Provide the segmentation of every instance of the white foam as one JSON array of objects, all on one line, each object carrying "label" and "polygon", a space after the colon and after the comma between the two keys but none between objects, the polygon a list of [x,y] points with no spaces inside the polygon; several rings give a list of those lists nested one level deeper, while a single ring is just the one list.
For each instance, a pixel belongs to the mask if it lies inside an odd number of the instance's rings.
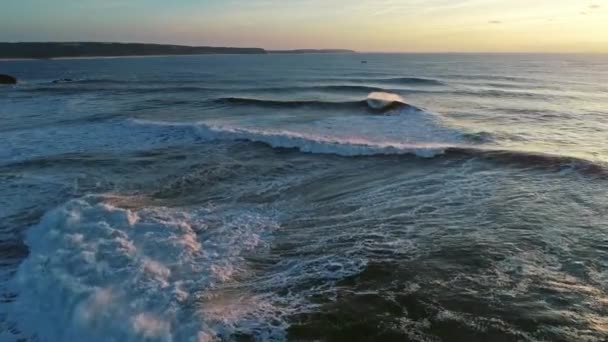
[{"label": "white foam", "polygon": [[391,106],[397,103],[405,104],[404,99],[400,96],[396,94],[384,92],[373,92],[368,95],[366,102],[373,109],[381,110]]},{"label": "white foam", "polygon": [[201,341],[228,337],[236,331],[268,330],[267,335],[282,333],[279,327],[271,327],[265,313],[273,312],[269,304],[245,293],[222,299],[226,307],[237,307],[247,301],[247,306],[228,315],[222,312],[213,313],[214,302],[222,287],[235,281],[236,276],[245,277],[248,272],[243,253],[264,247],[272,231],[278,227],[273,216],[252,210],[234,209],[201,209],[185,211],[159,207],[136,210],[120,209],[93,197],[73,201],[46,214],[38,225],[27,231],[26,242],[30,249],[30,255],[24,260],[15,277],[8,285],[17,293],[17,300],[7,308],[9,318],[15,321],[25,337],[38,337],[48,341]]},{"label": "white foam", "polygon": [[[349,156],[372,155],[413,154],[423,157],[432,157],[442,153],[448,148],[458,146],[463,142],[462,132],[444,126],[439,118],[429,113],[421,111],[404,111],[401,115],[381,116],[360,116],[334,117],[310,123],[268,127],[260,126],[254,119],[250,122],[201,122],[193,124],[200,138],[207,140],[242,140],[264,143],[276,148],[294,148],[303,152]],[[135,121],[143,125],[172,125],[172,123],[143,120]]]},{"label": "white foam", "polygon": [[235,121],[193,122],[170,122],[143,120],[126,120],[42,128],[5,132],[0,138],[0,159],[3,163],[18,162],[35,158],[74,153],[117,152],[141,151],[172,146],[193,144],[201,140],[245,140],[265,143],[273,147],[296,148],[303,152],[333,154],[348,156],[386,154],[414,154],[424,157],[432,157],[443,152],[447,148],[463,143],[462,132],[445,126],[440,118],[428,112],[413,110],[404,110],[389,116],[364,115],[335,117],[304,123],[288,123],[281,121],[261,123],[254,114],[249,118],[239,118]]}]

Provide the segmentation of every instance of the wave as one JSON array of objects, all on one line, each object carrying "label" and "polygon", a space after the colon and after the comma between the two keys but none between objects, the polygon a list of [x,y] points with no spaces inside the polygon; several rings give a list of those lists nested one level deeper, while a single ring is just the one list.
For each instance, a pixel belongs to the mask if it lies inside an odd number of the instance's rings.
[{"label": "wave", "polygon": [[[251,106],[275,109],[286,109],[303,108],[325,110],[362,110],[380,112],[386,112],[399,109],[421,110],[404,102],[398,95],[380,92],[371,93],[367,100],[357,101],[331,102],[325,101],[299,101],[301,100],[288,101],[248,98],[232,97],[220,98],[211,100],[212,104],[235,106]],[[384,99],[379,99],[380,94],[386,94]]]},{"label": "wave", "polygon": [[430,158],[442,153],[448,148],[454,147],[454,145],[436,142],[418,143],[414,142],[410,143],[393,141],[379,142],[370,141],[364,138],[352,137],[341,138],[322,135],[309,134],[283,130],[259,130],[247,128],[240,128],[199,124],[196,128],[200,136],[208,140],[239,140],[262,143],[266,144],[274,148],[296,149],[300,152],[322,154],[331,154],[343,156],[362,156],[408,154],[412,154],[422,157]]},{"label": "wave", "polygon": [[301,101],[297,100],[293,101],[271,100],[251,98],[228,97],[211,100],[214,103],[222,105],[243,106],[241,105],[249,106],[253,106],[271,108],[297,108],[301,107],[327,109],[361,109],[366,107],[366,101],[360,101],[331,102],[319,101]]},{"label": "wave", "polygon": [[[565,99],[577,99],[577,96],[561,93],[542,93],[529,88],[513,89],[481,89],[477,90],[467,89],[438,90],[426,89],[402,89],[389,86],[397,86],[397,83],[369,81],[370,84],[386,83],[387,87],[381,87],[370,85],[344,84],[303,86],[267,87],[218,87],[198,85],[184,85],[152,84],[133,86],[122,84],[114,84],[105,86],[101,84],[76,84],[70,83],[50,85],[18,85],[14,88],[21,92],[34,94],[41,93],[59,95],[67,95],[96,92],[101,92],[113,94],[135,95],[140,94],[189,94],[204,93],[208,94],[243,93],[275,94],[280,93],[290,94],[305,91],[348,93],[392,92],[407,93],[442,94],[446,95],[491,98],[535,99],[551,97]],[[259,105],[264,105],[263,100],[235,96],[215,99],[219,103],[246,104],[253,104],[256,100]],[[316,105],[311,101],[294,101],[294,105]],[[267,102],[275,102],[274,108],[281,107],[284,102],[268,100]]]},{"label": "wave", "polygon": [[369,93],[374,92],[389,92],[393,90],[384,88],[372,86],[361,85],[339,84],[332,84],[330,85],[299,86],[273,87],[247,88],[235,89],[233,90],[240,91],[263,92],[283,92],[290,93],[300,91],[320,91],[343,92],[365,92]]},{"label": "wave", "polygon": [[493,147],[459,146],[452,146],[444,150],[445,155],[463,155],[485,159],[518,166],[520,167],[537,168],[554,171],[561,171],[574,170],[583,174],[603,177],[608,177],[608,164],[599,161],[595,161],[577,157],[537,152],[518,150],[510,150]]},{"label": "wave", "polygon": [[433,85],[438,86],[445,85],[445,83],[441,81],[433,79],[422,78],[410,77],[393,77],[395,78],[373,79],[368,80],[372,82],[377,82],[396,83],[410,85]]},{"label": "wave", "polygon": [[[410,110],[416,107],[406,104],[401,96],[392,93],[382,92],[374,92],[369,94],[366,100],[368,106],[374,110],[384,111],[403,108],[407,106]],[[416,108],[418,110],[421,109]]]},{"label": "wave", "polygon": [[486,80],[493,81],[500,80],[498,81],[520,82],[541,82],[541,80],[533,78],[528,77],[514,76],[498,75],[486,74],[453,74],[451,75],[445,75],[445,77],[457,79],[472,80]]},{"label": "wave", "polygon": [[107,79],[80,79],[62,78],[64,79],[59,79],[51,81],[50,83],[55,84],[126,84],[138,82],[135,80],[129,80]]},{"label": "wave", "polygon": [[432,114],[422,111],[413,111],[389,116],[360,116],[334,117],[321,120],[314,125],[298,125],[281,129],[276,128],[250,127],[218,122],[169,122],[132,119],[67,126],[60,137],[53,127],[32,130],[7,132],[0,140],[0,158],[4,167],[21,166],[30,162],[38,163],[62,156],[76,155],[80,160],[99,153],[132,153],[172,147],[182,148],[203,142],[246,141],[281,149],[293,149],[304,153],[337,155],[346,157],[412,155],[425,158],[431,158],[436,156],[478,158],[528,168],[539,168],[553,171],[576,170],[585,174],[608,177],[608,166],[603,162],[563,155],[504,149],[495,144],[497,137],[488,132],[468,133],[446,127]]},{"label": "wave", "polygon": [[64,78],[58,79],[48,82],[44,82],[43,84],[48,84],[48,83],[61,85],[62,84],[139,84],[181,84],[204,83],[205,79],[204,78],[199,80],[195,79],[169,79],[171,80],[163,79],[131,79],[127,78],[123,79],[99,78],[79,78],[81,79],[73,78]]},{"label": "wave", "polygon": [[[350,155],[384,153],[407,153],[399,150],[399,146],[425,156],[436,153],[447,144],[461,139],[461,133],[443,126],[436,116],[412,106],[399,102],[394,104],[395,99],[389,99],[376,110],[370,108],[367,100],[342,103],[272,101],[245,99],[230,99],[231,103],[243,103],[247,105],[277,106],[291,109],[300,106],[347,109],[350,116],[330,116],[308,123],[289,123],[282,129],[263,127],[264,122],[258,122],[256,127],[213,122],[159,122],[108,117],[88,122],[72,122],[58,130],[54,126],[12,130],[0,137],[0,159],[3,165],[17,164],[30,160],[77,153],[129,153],[167,147],[189,146],[203,140],[248,140],[267,143],[277,147],[299,148],[304,151]],[[361,115],[360,110],[375,114],[389,110],[391,115]],[[251,121],[255,126],[257,121],[253,115]]]},{"label": "wave", "polygon": [[112,198],[101,196],[88,196],[67,203],[45,214],[40,223],[28,230],[25,239],[30,251],[29,256],[23,261],[8,287],[18,295],[7,307],[8,317],[16,323],[15,334],[23,335],[18,338],[38,340],[39,335],[50,341],[145,341],[188,340],[193,337],[205,340],[227,340],[236,332],[264,335],[282,334],[283,326],[272,326],[281,319],[279,308],[253,294],[242,293],[234,298],[214,298],[224,284],[232,284],[250,273],[244,259],[244,253],[266,248],[274,230],[279,227],[273,210],[237,207],[203,207],[191,210],[154,207],[124,209],[117,206],[117,202],[133,202],[127,198]]},{"label": "wave", "polygon": [[[135,123],[146,126],[166,126],[173,129],[178,125],[189,125],[200,139],[207,141],[221,140],[244,141],[263,143],[275,148],[293,148],[302,152],[340,155],[345,156],[413,154],[423,157],[432,157],[442,153],[446,149],[464,143],[462,132],[443,125],[440,119],[433,114],[420,110],[408,110],[408,106],[396,111],[389,116],[352,116],[327,118],[319,121],[314,124],[300,125],[282,128],[237,125],[221,122],[202,122],[186,124],[141,120],[135,120]],[[399,99],[396,94],[370,94],[369,101],[357,102],[357,106],[366,106],[391,107]]]},{"label": "wave", "polygon": [[[102,92],[135,94],[216,92],[221,93],[229,92],[280,93],[292,93],[302,91],[337,92],[344,92],[348,93],[357,92],[389,92],[393,91],[406,92],[412,92],[425,91],[421,89],[398,89],[398,85],[444,85],[441,81],[430,79],[402,77],[391,78],[372,78],[368,79],[352,78],[333,79],[335,84],[307,85],[263,86],[221,85],[210,84],[204,80],[180,80],[166,81],[140,80],[90,79],[61,79],[39,83],[22,84],[17,86],[18,90],[25,92],[59,94],[77,94],[89,92]],[[385,84],[389,87],[381,87]]]},{"label": "wave", "polygon": [[533,99],[543,97],[547,97],[547,95],[531,92],[517,91],[513,91],[493,89],[484,89],[480,90],[464,90],[454,91],[450,93],[461,96],[469,96],[489,98],[510,98]]},{"label": "wave", "polygon": [[390,90],[383,88],[370,86],[356,85],[326,85],[324,86],[319,86],[311,87],[311,89],[314,89],[328,91],[355,91],[376,92],[390,92]]},{"label": "wave", "polygon": [[192,85],[170,86],[166,85],[152,86],[110,86],[96,85],[78,86],[70,84],[60,85],[24,86],[18,86],[20,91],[27,93],[46,93],[51,94],[66,95],[96,92],[104,92],[114,94],[163,94],[172,93],[176,94],[199,93],[213,93],[224,94],[228,92],[236,93],[247,92],[245,93],[275,94],[279,93],[290,94],[301,92],[323,92],[346,93],[396,92],[403,93],[435,93],[427,90],[403,89],[362,85],[343,84],[327,85],[301,86],[269,87],[216,87]]},{"label": "wave", "polygon": [[199,86],[173,86],[173,87],[164,85],[139,87],[123,86],[118,86],[114,85],[105,87],[101,84],[97,85],[89,85],[85,86],[68,83],[69,84],[60,84],[51,86],[47,85],[31,87],[23,87],[19,90],[30,93],[45,93],[62,95],[66,95],[95,92],[106,92],[114,94],[121,94],[119,93],[132,94],[180,93],[217,92],[229,91],[233,89],[227,89]]},{"label": "wave", "polygon": [[409,85],[413,86],[417,85],[426,86],[442,86],[447,84],[442,81],[435,79],[430,78],[410,77],[380,77],[358,78],[346,77],[344,78],[330,78],[324,79],[328,81],[339,82],[368,83],[371,84],[394,84]]},{"label": "wave", "polygon": [[[202,123],[192,124],[198,136],[207,141],[220,140],[245,141],[265,144],[273,148],[294,149],[304,153],[323,154],[330,154],[348,157],[371,156],[412,155],[424,158],[430,158],[442,155],[449,157],[465,156],[486,159],[523,167],[541,168],[556,171],[571,169],[590,175],[608,176],[608,164],[577,157],[519,150],[507,150],[487,143],[492,142],[493,136],[487,132],[467,134],[426,122],[426,133],[422,135],[415,135],[423,129],[414,117],[410,131],[399,130],[402,140],[395,139],[391,140],[385,138],[378,140],[358,134],[340,136],[332,129],[333,135],[325,134],[327,132],[298,132],[286,130],[259,129]],[[170,123],[140,120],[139,124],[164,125],[172,125]],[[392,118],[407,122],[409,114],[383,118]],[[388,121],[385,126],[396,125],[396,121]],[[367,122],[370,127],[374,126],[374,122]],[[326,121],[324,126],[333,126]],[[424,112],[420,115],[429,115]]]}]

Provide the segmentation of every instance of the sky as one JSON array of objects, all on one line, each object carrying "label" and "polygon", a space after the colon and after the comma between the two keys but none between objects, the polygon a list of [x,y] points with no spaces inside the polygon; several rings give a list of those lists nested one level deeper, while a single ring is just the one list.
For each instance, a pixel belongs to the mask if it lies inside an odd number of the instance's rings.
[{"label": "sky", "polygon": [[0,41],[105,41],[163,43],[216,46],[259,47],[270,49],[316,48],[347,48],[359,51],[402,52],[593,52],[608,53],[608,0],[333,0],[35,0],[0,0]]}]

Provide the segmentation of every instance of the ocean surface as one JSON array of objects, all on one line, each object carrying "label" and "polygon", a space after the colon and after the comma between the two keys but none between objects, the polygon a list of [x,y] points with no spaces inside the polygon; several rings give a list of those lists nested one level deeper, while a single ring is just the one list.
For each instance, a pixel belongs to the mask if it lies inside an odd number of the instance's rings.
[{"label": "ocean surface", "polygon": [[17,61],[0,61],[0,72],[18,76],[20,84],[0,87],[0,341],[448,341],[607,341],[608,335],[608,55],[521,55],[327,54],[323,55],[238,55]]}]

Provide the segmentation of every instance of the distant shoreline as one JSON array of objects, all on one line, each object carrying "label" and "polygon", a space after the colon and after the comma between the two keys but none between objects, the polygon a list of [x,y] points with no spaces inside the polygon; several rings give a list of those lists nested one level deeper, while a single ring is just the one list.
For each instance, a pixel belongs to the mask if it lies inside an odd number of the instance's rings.
[{"label": "distant shoreline", "polygon": [[270,54],[316,54],[339,53],[357,53],[353,50],[335,49],[308,49],[286,50],[267,50],[259,48],[217,47],[152,44],[134,43],[108,43],[86,42],[62,42],[32,43],[22,42],[20,43],[0,43],[0,60],[4,61],[15,60],[40,60],[63,59],[88,59],[111,58],[146,57],[185,56],[238,54],[255,54],[259,55]]}]

